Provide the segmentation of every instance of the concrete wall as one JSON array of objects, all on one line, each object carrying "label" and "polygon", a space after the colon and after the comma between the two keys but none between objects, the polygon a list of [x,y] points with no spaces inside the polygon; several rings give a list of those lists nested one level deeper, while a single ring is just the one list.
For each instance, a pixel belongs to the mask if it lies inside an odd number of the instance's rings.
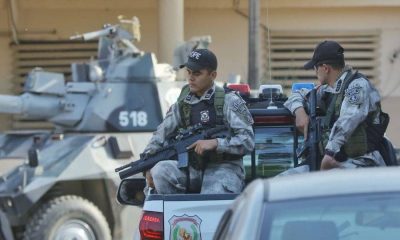
[{"label": "concrete wall", "polygon": [[[10,38],[8,32],[7,34],[8,28],[8,15],[6,10],[7,6],[3,0],[0,3],[0,94],[11,94],[13,86],[11,81],[12,77],[12,62],[13,60],[12,56],[12,52],[9,46],[10,42]],[[10,124],[11,118],[10,116],[0,115],[0,130],[8,129],[6,127]]]},{"label": "concrete wall", "polygon": [[[361,1],[350,1],[348,8],[337,7],[338,4],[325,5],[324,1],[308,0],[301,4],[296,1],[270,1],[271,6],[266,9],[268,1],[262,1],[261,23],[269,26],[271,30],[372,30],[381,30],[381,44],[379,61],[381,70],[379,79],[384,81],[379,87],[385,96],[395,85],[395,77],[398,71],[389,60],[395,51],[400,49],[400,44],[396,42],[400,35],[400,28],[396,26],[400,19],[400,7],[396,6],[386,7],[352,7]],[[39,31],[43,32],[56,30],[57,34],[20,34],[20,38],[55,39],[64,39],[76,33],[80,33],[97,29],[104,23],[115,23],[118,15],[123,15],[127,17],[138,16],[141,23],[142,41],[136,45],[143,50],[158,53],[158,42],[163,40],[163,36],[159,36],[157,2],[140,0],[133,1],[123,0],[116,1],[111,4],[107,1],[91,0],[82,2],[60,1],[41,1],[39,5],[35,0],[25,0],[18,5],[18,30],[28,29],[27,33]],[[244,80],[247,76],[248,43],[247,30],[248,24],[247,19],[235,12],[231,1],[201,1],[204,5],[199,4],[199,1],[187,0],[185,4],[185,41],[197,35],[212,35],[212,42],[210,48],[215,51],[220,60],[219,79],[226,80],[230,74],[240,74]],[[6,1],[2,0],[3,12],[0,17],[0,30],[8,30],[7,12],[5,11]],[[11,39],[2,34],[0,38],[2,42],[1,52],[9,53],[8,43]],[[3,62],[0,67],[0,75],[3,79],[11,74],[12,66],[5,67]],[[241,11],[246,12],[247,1],[240,1]],[[396,91],[390,94],[396,96],[400,96],[400,91]],[[366,5],[376,3],[378,1],[366,1]],[[383,1],[382,4],[389,3],[394,1]],[[312,7],[307,7],[306,3],[311,4]]]},{"label": "concrete wall", "polygon": [[[313,0],[261,0],[261,22],[269,26],[271,30],[355,30],[379,30],[381,35],[378,61],[380,70],[378,79],[379,83],[378,87],[385,100],[383,104],[388,106],[393,122],[400,118],[400,114],[394,108],[400,96],[400,54],[393,58],[395,52],[400,50],[400,0],[359,0],[337,1]],[[20,38],[55,39],[65,39],[74,34],[98,29],[103,23],[116,23],[118,14],[128,17],[135,16],[139,17],[141,23],[142,41],[137,44],[140,49],[158,54],[159,41],[163,41],[163,36],[159,36],[157,0],[117,0],[113,1],[99,0],[74,1],[66,0],[60,0],[56,1],[48,0],[26,0],[17,2],[17,25],[19,30],[28,29],[28,33],[37,34],[20,34]],[[185,0],[184,31],[185,40],[201,35],[212,35],[212,41],[210,48],[215,51],[219,59],[219,80],[227,80],[230,74],[240,74],[245,81],[247,77],[248,46],[248,23],[245,17],[235,12],[234,5],[235,1],[227,0]],[[10,35],[5,33],[9,28],[7,4],[10,0],[0,0],[0,94],[10,93],[12,88],[12,52],[9,47],[11,40]],[[236,1],[240,10],[246,13],[248,1]],[[389,136],[396,140],[396,144],[400,147],[400,137],[395,137],[397,129],[391,129]],[[42,33],[56,29],[56,34]],[[5,124],[0,124],[0,128],[4,128]]]},{"label": "concrete wall", "polygon": [[[357,8],[343,9],[339,8],[301,9],[275,9],[270,12],[268,20],[270,28],[273,30],[332,30],[336,31],[345,30],[345,31],[352,30],[356,31],[361,30],[379,30],[381,33],[381,41],[379,51],[379,68],[380,70],[378,80],[380,82],[379,87],[383,95],[387,95],[388,91],[400,80],[400,69],[395,67],[396,61],[393,63],[389,62],[391,57],[395,51],[400,49],[400,28],[398,24],[400,21],[400,7],[393,7],[391,8]],[[400,96],[400,88],[396,91],[392,92],[391,96]]]}]

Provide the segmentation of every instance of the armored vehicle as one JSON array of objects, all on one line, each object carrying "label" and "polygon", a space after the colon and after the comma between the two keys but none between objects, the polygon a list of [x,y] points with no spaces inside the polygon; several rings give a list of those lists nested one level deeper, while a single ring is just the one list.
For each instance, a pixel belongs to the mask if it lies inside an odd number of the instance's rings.
[{"label": "armored vehicle", "polygon": [[33,69],[26,78],[22,95],[18,96],[0,96],[0,112],[6,114],[16,114],[22,119],[50,121],[54,126],[53,130],[12,131],[0,135],[0,216],[2,239],[36,239],[40,240],[67,239],[131,239],[135,224],[139,219],[139,209],[128,209],[118,204],[115,199],[120,180],[114,169],[138,157],[165,114],[170,104],[174,102],[179,93],[181,83],[175,81],[175,72],[169,64],[158,64],[154,54],[141,52],[132,42],[140,38],[138,18],[133,18],[128,20],[121,19],[117,25],[106,25],[100,30],[73,37],[85,40],[99,39],[98,56],[86,63],[75,63],[71,65],[72,81],[66,82],[64,74],[45,71],[39,68]]}]

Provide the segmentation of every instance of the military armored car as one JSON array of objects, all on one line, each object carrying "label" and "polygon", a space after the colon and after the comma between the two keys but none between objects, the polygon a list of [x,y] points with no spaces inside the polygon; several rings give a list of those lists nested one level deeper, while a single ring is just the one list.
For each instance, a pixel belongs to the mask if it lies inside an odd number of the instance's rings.
[{"label": "military armored car", "polygon": [[35,239],[39,240],[68,239],[131,239],[132,229],[140,211],[126,208],[116,203],[116,193],[120,180],[114,169],[138,157],[171,104],[177,99],[182,83],[175,82],[175,72],[169,64],[159,64],[154,54],[141,52],[133,43],[140,38],[138,18],[127,19],[121,19],[117,25],[105,25],[103,29],[72,37],[76,39],[88,40],[99,39],[97,57],[87,62],[71,64],[72,81],[67,82],[63,74],[51,72],[38,68],[32,70],[26,78],[23,93],[19,96],[0,96],[0,112],[4,114],[16,114],[21,119],[47,121],[53,124],[54,128],[50,130],[11,131],[0,135],[0,219],[3,237],[7,239]]}]

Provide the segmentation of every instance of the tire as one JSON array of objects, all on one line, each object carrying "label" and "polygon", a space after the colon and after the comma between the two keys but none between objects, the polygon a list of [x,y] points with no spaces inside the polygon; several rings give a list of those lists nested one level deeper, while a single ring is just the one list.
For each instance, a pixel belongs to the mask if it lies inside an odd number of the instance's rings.
[{"label": "tire", "polygon": [[87,200],[77,196],[69,195],[55,198],[41,206],[31,218],[28,223],[25,230],[23,240],[60,240],[65,239],[88,240],[111,240],[111,233],[107,222],[101,211],[92,203]]}]

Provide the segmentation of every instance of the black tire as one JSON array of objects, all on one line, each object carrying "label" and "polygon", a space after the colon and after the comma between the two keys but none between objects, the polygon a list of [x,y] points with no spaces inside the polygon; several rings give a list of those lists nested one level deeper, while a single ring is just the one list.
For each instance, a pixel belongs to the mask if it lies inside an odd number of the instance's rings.
[{"label": "black tire", "polygon": [[77,196],[69,195],[55,198],[41,206],[31,218],[26,227],[23,240],[55,240],[61,235],[70,237],[69,239],[75,239],[79,240],[84,239],[111,240],[111,233],[107,222],[101,211],[92,203],[87,200]]}]

